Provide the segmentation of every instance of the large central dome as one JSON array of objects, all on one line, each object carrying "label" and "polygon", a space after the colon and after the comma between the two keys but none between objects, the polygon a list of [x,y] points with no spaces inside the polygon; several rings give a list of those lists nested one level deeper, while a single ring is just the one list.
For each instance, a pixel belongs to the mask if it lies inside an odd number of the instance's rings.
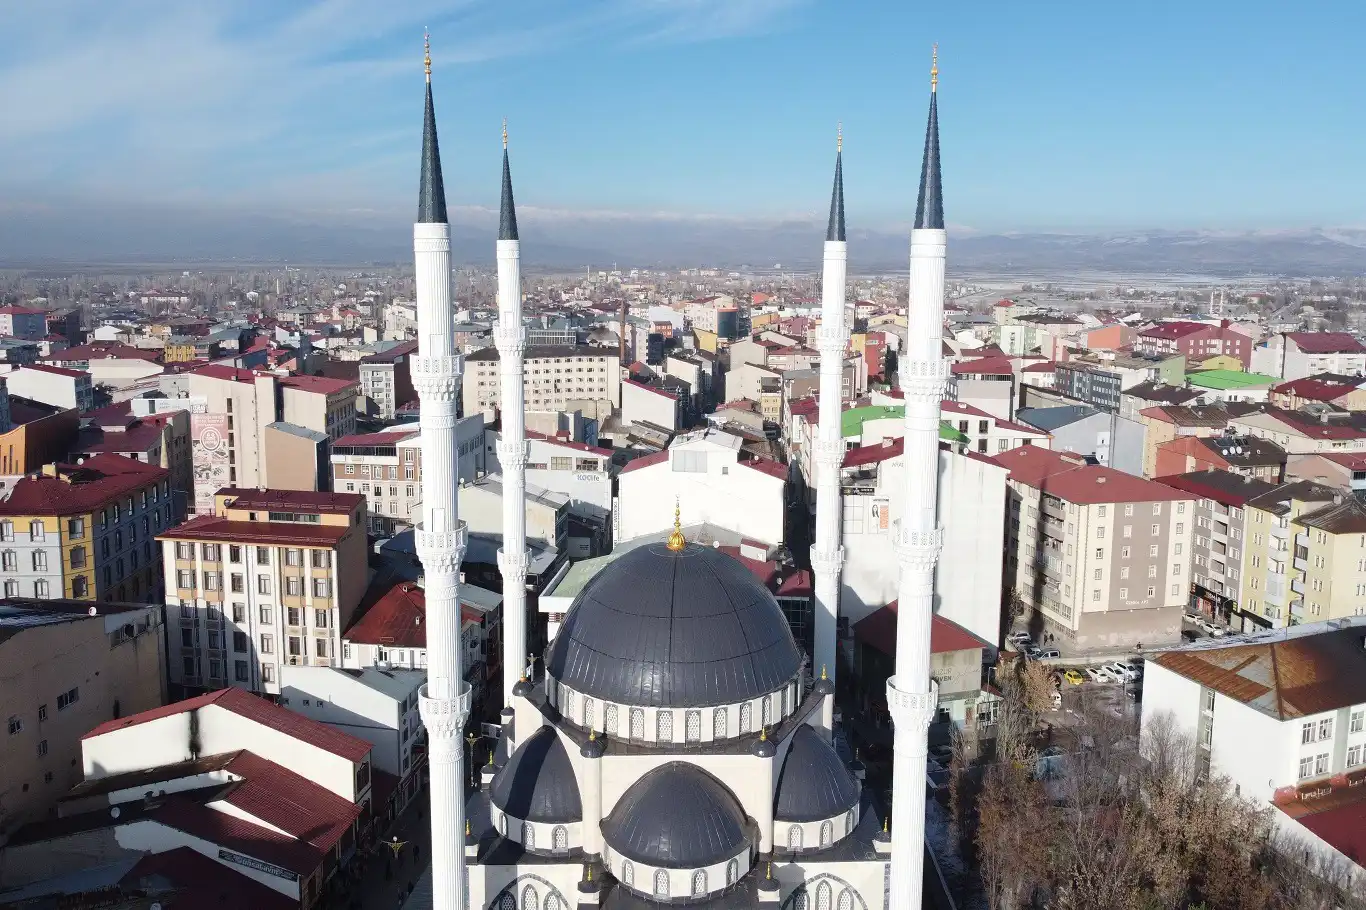
[{"label": "large central dome", "polygon": [[801,658],[782,611],[770,593],[741,562],[714,549],[691,544],[675,552],[662,543],[637,547],[610,564],[580,591],[547,655],[547,673],[566,686],[603,701],[651,707],[688,707],[732,704],[759,697],[780,688],[798,674]]}]

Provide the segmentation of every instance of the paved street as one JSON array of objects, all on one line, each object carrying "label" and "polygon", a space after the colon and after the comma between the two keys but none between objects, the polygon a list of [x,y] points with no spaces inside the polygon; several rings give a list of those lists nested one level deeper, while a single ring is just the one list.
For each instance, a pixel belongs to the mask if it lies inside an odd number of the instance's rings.
[{"label": "paved street", "polygon": [[[396,855],[390,847],[378,846],[371,856],[365,857],[366,869],[359,885],[350,895],[365,910],[395,910],[402,905],[402,896],[406,894],[410,882],[415,884],[430,862],[430,821],[428,809],[429,789],[423,789],[397,821],[394,828],[386,837],[396,834],[405,845]],[[349,903],[341,903],[340,907],[348,907]]]}]

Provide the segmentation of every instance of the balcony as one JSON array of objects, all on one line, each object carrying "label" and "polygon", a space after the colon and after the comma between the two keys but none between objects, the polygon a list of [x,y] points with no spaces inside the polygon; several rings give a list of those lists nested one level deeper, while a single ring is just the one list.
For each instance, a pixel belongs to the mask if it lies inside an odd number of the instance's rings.
[{"label": "balcony", "polygon": [[1290,587],[1293,592],[1298,595],[1302,595],[1305,593],[1304,588],[1304,580],[1298,577],[1291,580]]},{"label": "balcony", "polygon": [[1296,557],[1292,561],[1292,565],[1295,570],[1301,572],[1307,571],[1307,559],[1305,558]]},{"label": "balcony", "polygon": [[1301,532],[1296,534],[1294,539],[1296,546],[1303,546],[1307,547],[1309,543],[1309,537],[1307,532]]}]

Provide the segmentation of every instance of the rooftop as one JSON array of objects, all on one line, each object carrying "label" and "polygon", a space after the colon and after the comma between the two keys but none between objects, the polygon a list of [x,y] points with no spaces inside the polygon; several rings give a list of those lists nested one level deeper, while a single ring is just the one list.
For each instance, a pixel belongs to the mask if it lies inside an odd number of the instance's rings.
[{"label": "rooftop", "polygon": [[1255,373],[1233,370],[1206,370],[1187,374],[1186,379],[1189,384],[1196,387],[1217,390],[1226,390],[1255,388],[1273,385],[1278,381],[1278,377]]},{"label": "rooftop", "polygon": [[[398,648],[426,649],[426,618],[425,589],[414,582],[402,581],[370,586],[358,609],[356,618],[342,636],[345,641]],[[462,622],[480,622],[483,613],[462,603]],[[461,584],[460,592],[463,596],[471,585]]]},{"label": "rooftop", "polygon": [[[894,656],[897,631],[897,617],[898,601],[893,601],[864,617],[854,625],[854,639],[889,656]],[[986,649],[994,646],[956,623],[938,614],[933,614],[931,628],[931,653],[938,654],[974,649]]]},{"label": "rooftop", "polygon": [[264,489],[246,489],[228,487],[218,490],[218,495],[227,497],[226,506],[233,509],[253,509],[270,512],[337,514],[349,514],[365,501],[365,495],[348,493]]},{"label": "rooftop", "polygon": [[0,516],[54,516],[97,511],[110,503],[149,487],[170,477],[167,470],[120,455],[101,452],[76,465],[60,463],[44,466],[44,474],[24,477],[14,484],[7,498],[0,502]]},{"label": "rooftop", "polygon": [[989,459],[995,463],[1010,470],[1010,479],[1030,486],[1070,502],[1081,504],[1176,501],[1193,498],[1188,494],[1157,482],[1106,467],[1090,464],[1074,454],[1053,452],[1039,447],[1028,446],[1007,451]]},{"label": "rooftop", "polygon": [[[584,357],[617,359],[617,352],[615,348],[603,348],[584,345],[527,345],[524,356],[524,360]],[[466,361],[495,361],[499,359],[497,348],[490,346],[466,355]]]},{"label": "rooftop", "polygon": [[1209,470],[1155,478],[1158,482],[1201,498],[1210,499],[1224,504],[1242,507],[1252,498],[1275,489],[1276,485],[1248,476],[1243,476],[1220,470]]},{"label": "rooftop", "polygon": [[5,598],[0,600],[0,643],[18,635],[27,629],[97,618],[103,623],[103,616],[137,612],[149,609],[147,604],[98,603],[94,601],[58,599],[43,600],[35,599]]},{"label": "rooftop", "polygon": [[1284,334],[1287,341],[1293,341],[1302,352],[1319,354],[1336,353],[1366,353],[1366,349],[1353,335],[1343,332],[1293,332]]},{"label": "rooftop", "polygon": [[349,526],[318,525],[279,521],[233,521],[215,516],[197,516],[156,536],[158,540],[210,541],[230,543],[332,548],[352,530]]}]

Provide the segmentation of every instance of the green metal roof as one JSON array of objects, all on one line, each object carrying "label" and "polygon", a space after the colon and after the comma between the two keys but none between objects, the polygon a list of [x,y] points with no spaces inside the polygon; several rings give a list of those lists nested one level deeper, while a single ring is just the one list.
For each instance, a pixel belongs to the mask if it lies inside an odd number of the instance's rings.
[{"label": "green metal roof", "polygon": [[[865,421],[883,419],[904,419],[905,413],[904,406],[871,405],[847,410],[841,413],[841,435],[846,438],[862,436]],[[956,429],[947,421],[941,421],[940,439],[947,442],[964,443],[968,442],[968,437]]]},{"label": "green metal roof", "polygon": [[1275,384],[1281,380],[1268,375],[1231,370],[1207,370],[1187,374],[1187,380],[1191,385],[1203,388],[1222,390],[1245,388]]}]

